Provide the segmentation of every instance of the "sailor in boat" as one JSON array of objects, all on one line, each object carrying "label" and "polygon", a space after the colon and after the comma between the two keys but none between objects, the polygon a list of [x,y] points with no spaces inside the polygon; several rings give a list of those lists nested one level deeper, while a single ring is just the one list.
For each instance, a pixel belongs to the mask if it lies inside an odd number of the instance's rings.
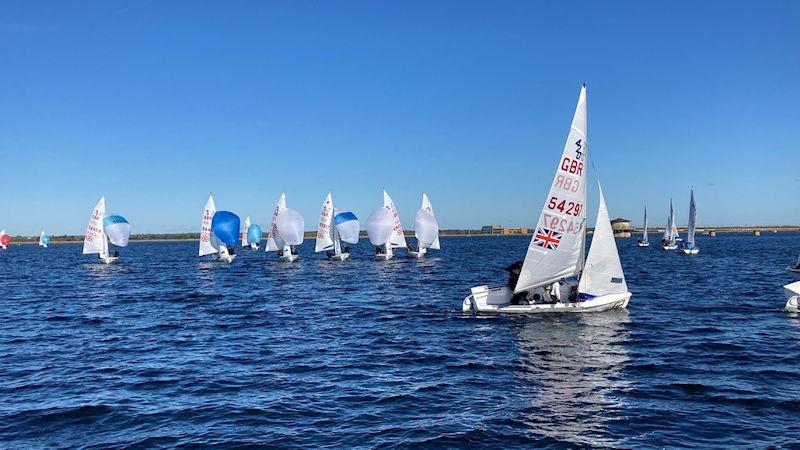
[{"label": "sailor in boat", "polygon": [[226,246],[229,254],[232,256],[235,255],[235,248],[231,246]]},{"label": "sailor in boat", "polygon": [[[523,265],[523,261],[517,261],[504,269],[509,272],[508,284],[509,288],[513,291],[517,284]],[[511,300],[511,304],[517,305],[522,304],[522,302],[525,298],[528,292],[521,292],[514,295]]]},{"label": "sailor in boat", "polygon": [[383,247],[381,246],[376,246],[375,253],[377,255],[379,255],[384,254]]},{"label": "sailor in boat", "polygon": [[290,245],[290,253],[293,255],[298,255],[298,250],[297,252],[296,246],[292,245],[291,247]]}]

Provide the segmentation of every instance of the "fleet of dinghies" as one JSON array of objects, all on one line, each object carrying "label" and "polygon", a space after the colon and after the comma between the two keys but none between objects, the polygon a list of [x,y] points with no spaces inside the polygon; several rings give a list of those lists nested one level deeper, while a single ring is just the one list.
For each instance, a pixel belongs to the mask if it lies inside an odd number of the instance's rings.
[{"label": "fleet of dinghies", "polygon": [[[551,186],[523,261],[508,266],[512,276],[506,286],[477,285],[463,301],[462,308],[465,312],[492,313],[587,312],[626,308],[631,297],[626,284],[603,192],[598,180],[599,200],[597,218],[588,255],[585,248],[587,231],[586,216],[589,147],[587,132],[587,93],[585,82],[581,89],[565,145]],[[384,189],[382,205],[367,217],[365,226],[369,242],[375,246],[375,259],[385,261],[394,258],[396,249],[404,249],[410,258],[423,258],[430,250],[440,250],[439,227],[430,198],[423,192],[420,209],[415,213],[414,230],[416,249],[408,245],[396,206]],[[232,263],[236,258],[236,246],[259,251],[263,238],[262,228],[247,216],[242,224],[237,215],[229,211],[218,211],[212,194],[203,209],[198,253],[200,257],[211,255],[214,261]],[[335,208],[332,194],[328,192],[321,207],[315,242],[315,252],[325,252],[329,260],[344,261],[350,257],[349,244],[358,244],[360,235],[360,221],[353,211]],[[110,244],[120,249],[127,246],[131,230],[129,222],[120,215],[106,213],[105,197],[101,197],[90,215],[83,247],[83,254],[96,254],[101,263],[110,264],[119,261],[119,250],[110,251]],[[299,258],[296,247],[303,243],[305,226],[302,214],[287,207],[285,192],[277,200],[264,246],[266,252],[276,252],[281,261],[292,262]],[[685,242],[679,237],[672,198],[661,244],[663,250],[680,250],[689,256],[700,253],[696,241],[696,204],[693,188],[690,195],[687,235]],[[786,310],[800,313],[800,280],[784,286],[787,299]],[[636,240],[639,247],[649,248],[647,207],[644,207],[642,237]],[[3,228],[0,232],[0,250],[8,249],[10,237]],[[51,238],[42,229],[37,245],[47,248]],[[800,273],[800,254],[796,262],[788,267],[790,271]]]}]

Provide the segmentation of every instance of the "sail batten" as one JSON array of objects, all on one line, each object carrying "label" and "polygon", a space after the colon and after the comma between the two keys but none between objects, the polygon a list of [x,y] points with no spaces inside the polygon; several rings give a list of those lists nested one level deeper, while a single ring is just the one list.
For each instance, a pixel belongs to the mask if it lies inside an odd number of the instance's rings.
[{"label": "sail batten", "polygon": [[521,292],[547,284],[580,273],[583,266],[583,257],[585,238],[587,160],[588,156],[586,88],[584,84],[581,89],[567,139],[550,190],[540,214],[533,236],[529,245],[518,282],[514,291]]}]

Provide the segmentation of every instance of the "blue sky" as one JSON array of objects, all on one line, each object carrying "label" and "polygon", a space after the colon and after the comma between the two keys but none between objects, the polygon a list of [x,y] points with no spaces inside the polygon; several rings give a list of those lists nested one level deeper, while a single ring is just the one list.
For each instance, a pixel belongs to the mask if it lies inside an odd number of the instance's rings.
[{"label": "blue sky", "polygon": [[[351,208],[363,219],[380,204],[383,186],[392,194],[406,226],[411,226],[423,191],[429,193],[442,228],[478,227],[489,223],[531,227],[537,219],[566,137],[581,81],[589,82],[589,140],[612,216],[627,216],[639,223],[645,202],[656,225],[663,223],[669,198],[674,196],[680,221],[685,224],[690,186],[696,187],[699,224],[800,224],[800,150],[799,146],[800,1],[748,2],[445,2],[214,2],[148,1],[47,2],[5,1],[0,19],[0,154],[2,158],[0,225],[13,234],[83,233],[90,210],[101,195],[106,195],[109,210],[126,216],[137,232],[197,232],[207,194],[213,190],[219,207],[266,224],[279,193],[286,192],[290,207],[300,210],[311,230],[326,192],[333,191],[336,206]],[[597,194],[592,191],[589,207],[593,221]]]}]

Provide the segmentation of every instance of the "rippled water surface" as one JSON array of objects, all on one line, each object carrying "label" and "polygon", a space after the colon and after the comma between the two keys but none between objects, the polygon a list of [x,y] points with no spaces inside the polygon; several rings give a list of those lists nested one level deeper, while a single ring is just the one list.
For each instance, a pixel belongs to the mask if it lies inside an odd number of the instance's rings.
[{"label": "rippled water surface", "polygon": [[0,444],[5,447],[245,446],[249,444],[291,447],[477,446],[505,448],[522,444],[613,447],[760,446],[800,443],[800,317],[783,312],[782,284],[794,279],[785,268],[800,251],[800,234],[784,234],[700,236],[701,253],[695,257],[636,247],[633,240],[618,241],[632,299],[627,311],[590,314],[482,317],[461,314],[461,301],[472,285],[504,281],[503,266],[524,256],[527,237],[442,238],[443,251],[426,260],[372,261],[369,243],[359,243],[350,262],[329,262],[312,253],[313,241],[301,246],[301,261],[289,265],[261,252],[242,251],[232,266],[197,259],[196,243],[133,243],[123,251],[120,265],[99,266],[75,244],[54,245],[44,251],[33,246],[14,246],[0,254]]}]

